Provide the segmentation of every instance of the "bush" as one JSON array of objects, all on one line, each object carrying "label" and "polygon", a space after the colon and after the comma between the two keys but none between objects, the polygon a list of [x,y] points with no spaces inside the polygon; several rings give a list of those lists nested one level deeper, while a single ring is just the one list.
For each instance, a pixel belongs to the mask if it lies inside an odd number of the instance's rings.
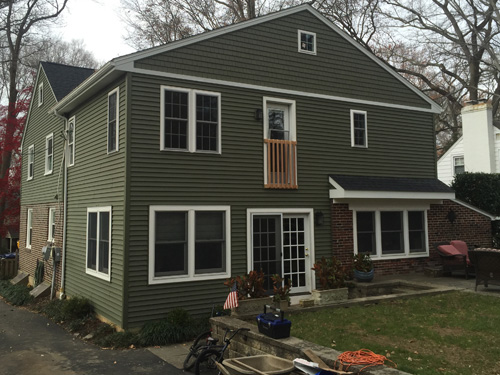
[{"label": "bush", "polygon": [[33,301],[33,297],[29,294],[30,290],[28,287],[21,285],[12,285],[9,281],[0,281],[0,294],[10,303],[14,305],[19,306],[25,305],[30,303]]},{"label": "bush", "polygon": [[205,320],[195,321],[185,310],[177,309],[168,313],[166,318],[158,321],[146,323],[139,333],[138,342],[141,346],[150,346],[163,345],[182,342],[189,340],[196,336],[200,331],[206,327],[207,321]]},{"label": "bush", "polygon": [[81,320],[93,316],[93,307],[88,299],[80,297],[75,297],[67,300],[58,300],[56,299],[49,302],[42,308],[42,312],[46,314],[51,319],[57,322],[69,320]]},{"label": "bush", "polygon": [[500,174],[474,173],[465,173],[456,175],[452,183],[452,187],[456,193],[456,198],[473,205],[494,215],[500,215]]}]

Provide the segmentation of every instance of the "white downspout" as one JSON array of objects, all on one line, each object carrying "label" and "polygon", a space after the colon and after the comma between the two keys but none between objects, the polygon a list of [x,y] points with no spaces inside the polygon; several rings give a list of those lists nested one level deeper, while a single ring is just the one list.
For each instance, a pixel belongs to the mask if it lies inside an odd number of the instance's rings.
[{"label": "white downspout", "polygon": [[[67,217],[67,165],[66,161],[67,147],[67,137],[65,137],[63,152],[64,177],[63,180],[63,235],[62,248],[61,271],[61,281],[60,294],[59,298],[64,300],[65,296],[65,273],[66,251],[66,239]],[[68,119],[58,113],[54,110],[54,115],[64,120],[65,134],[67,130],[67,123]]]}]

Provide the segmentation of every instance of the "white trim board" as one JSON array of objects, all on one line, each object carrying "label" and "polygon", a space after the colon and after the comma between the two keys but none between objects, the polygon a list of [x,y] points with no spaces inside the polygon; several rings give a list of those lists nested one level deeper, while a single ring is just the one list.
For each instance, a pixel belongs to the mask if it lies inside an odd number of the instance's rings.
[{"label": "white trim board", "polygon": [[131,64],[120,66],[120,70],[127,72],[167,78],[218,85],[262,91],[272,92],[277,94],[297,96],[329,100],[384,107],[407,110],[420,112],[435,113],[440,113],[442,110],[436,111],[434,109],[389,103],[381,102],[331,95],[287,89],[238,82],[209,78],[157,71],[151,71],[146,69],[136,68]]}]

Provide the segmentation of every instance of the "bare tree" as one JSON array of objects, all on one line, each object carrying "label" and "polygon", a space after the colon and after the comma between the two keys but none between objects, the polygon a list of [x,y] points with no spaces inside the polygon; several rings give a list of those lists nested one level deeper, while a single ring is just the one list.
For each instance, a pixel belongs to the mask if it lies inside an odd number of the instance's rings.
[{"label": "bare tree", "polygon": [[413,81],[417,79],[425,91],[439,99],[445,110],[438,120],[437,127],[438,136],[441,132],[449,134],[442,139],[444,148],[450,142],[456,140],[460,133],[460,110],[465,100],[477,101],[482,98],[491,100],[494,114],[499,115],[500,89],[498,58],[497,54],[500,35],[497,0],[385,0],[381,11],[390,22],[390,40],[389,44],[390,56],[383,57],[399,72]]},{"label": "bare tree", "polygon": [[[19,132],[17,121],[19,113],[18,103],[19,95],[19,68],[23,50],[35,40],[37,32],[44,32],[43,28],[56,19],[64,9],[68,0],[8,0],[0,2],[0,49],[2,53],[2,65],[6,67],[7,77],[7,84],[5,89],[8,101],[4,124],[1,128],[0,163],[0,180],[3,185],[9,184],[11,162],[13,153],[11,148],[6,146],[13,144]],[[5,199],[0,198],[0,218],[6,206]]]}]

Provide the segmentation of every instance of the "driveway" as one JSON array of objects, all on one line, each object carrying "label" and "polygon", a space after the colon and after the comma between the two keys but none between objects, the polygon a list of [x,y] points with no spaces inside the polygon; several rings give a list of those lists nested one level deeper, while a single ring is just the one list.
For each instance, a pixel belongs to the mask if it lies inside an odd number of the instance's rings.
[{"label": "driveway", "polygon": [[30,312],[24,309],[11,306],[0,300],[0,375],[16,375],[21,374],[32,375],[58,375],[117,374],[180,375],[184,372],[167,363],[146,349],[124,350],[103,350],[91,344],[81,341],[42,315]]}]

